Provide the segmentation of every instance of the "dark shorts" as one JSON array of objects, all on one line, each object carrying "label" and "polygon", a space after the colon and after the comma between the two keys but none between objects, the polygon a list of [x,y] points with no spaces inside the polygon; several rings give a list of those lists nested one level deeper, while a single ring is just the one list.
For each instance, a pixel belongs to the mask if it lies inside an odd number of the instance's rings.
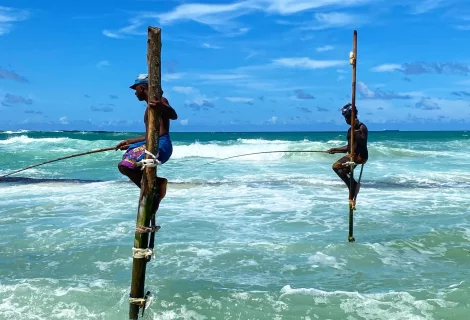
[{"label": "dark shorts", "polygon": [[[125,166],[131,169],[141,169],[136,163],[145,158],[146,142],[145,140],[131,145],[129,147],[124,154],[121,161],[120,160],[119,165]],[[173,149],[171,140],[168,134],[159,137],[158,155],[157,159],[163,164],[169,160],[172,154]]]},{"label": "dark shorts", "polygon": [[[334,168],[332,169],[345,169],[349,170],[349,166],[345,166],[344,164],[350,161],[351,161],[351,159],[350,155],[348,155],[341,158],[334,163],[332,167]],[[367,159],[363,159],[360,155],[355,155],[354,159],[353,160],[356,165],[359,164],[365,164],[367,161]]]}]

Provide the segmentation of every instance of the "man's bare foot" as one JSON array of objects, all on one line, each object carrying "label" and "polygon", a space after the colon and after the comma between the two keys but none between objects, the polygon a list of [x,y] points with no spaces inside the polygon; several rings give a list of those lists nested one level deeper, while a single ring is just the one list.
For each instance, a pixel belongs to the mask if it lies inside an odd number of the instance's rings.
[{"label": "man's bare foot", "polygon": [[355,204],[355,200],[349,199],[349,206],[352,210],[356,210]]}]

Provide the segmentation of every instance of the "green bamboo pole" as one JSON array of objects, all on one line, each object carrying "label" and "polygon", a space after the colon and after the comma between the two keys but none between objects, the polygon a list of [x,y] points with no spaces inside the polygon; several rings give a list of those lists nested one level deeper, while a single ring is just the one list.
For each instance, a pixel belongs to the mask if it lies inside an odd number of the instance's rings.
[{"label": "green bamboo pole", "polygon": [[[358,31],[354,30],[353,37],[353,47],[352,56],[350,56],[350,63],[352,66],[352,96],[351,129],[351,133],[350,140],[351,148],[350,152],[351,158],[351,162],[354,163],[354,133],[356,113],[355,105],[356,91],[356,72],[357,50],[357,32]],[[353,213],[355,209],[354,198],[353,184],[354,176],[354,164],[351,164],[350,169],[349,205],[349,229],[348,242],[355,242],[355,239],[353,235]]]},{"label": "green bamboo pole", "polygon": [[[161,80],[161,28],[148,27],[147,57],[149,81],[148,88],[148,101],[160,99],[162,95]],[[153,201],[156,190],[156,178],[157,172],[156,167],[146,167],[142,178],[138,212],[137,217],[137,227],[149,227],[152,214]],[[147,259],[143,258],[133,257],[133,263],[131,289],[131,299],[136,298],[144,298],[145,275]],[[160,124],[160,117],[153,108],[148,108],[148,126],[146,134],[146,147],[149,152],[156,156],[158,152],[158,136]],[[134,248],[148,249],[149,234],[136,231],[134,243]],[[130,301],[129,319],[138,319],[139,308],[146,306],[141,304]],[[150,159],[150,155],[146,155],[146,159]]]}]

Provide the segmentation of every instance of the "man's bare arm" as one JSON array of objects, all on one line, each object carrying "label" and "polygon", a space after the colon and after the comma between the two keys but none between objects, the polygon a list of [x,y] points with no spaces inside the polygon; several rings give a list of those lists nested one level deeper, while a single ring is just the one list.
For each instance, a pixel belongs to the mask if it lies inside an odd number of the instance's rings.
[{"label": "man's bare arm", "polygon": [[327,151],[327,152],[331,154],[338,153],[347,153],[348,149],[348,145],[344,145],[346,146],[336,148],[332,148]]},{"label": "man's bare arm", "polygon": [[171,120],[177,120],[178,116],[176,112],[172,107],[168,105],[167,107],[162,109],[162,111],[163,115],[167,117]]},{"label": "man's bare arm", "polygon": [[149,106],[153,108],[158,112],[161,112],[164,117],[167,117],[172,120],[176,120],[178,117],[176,112],[170,105],[167,99],[163,97],[160,101],[153,101],[149,103]]}]

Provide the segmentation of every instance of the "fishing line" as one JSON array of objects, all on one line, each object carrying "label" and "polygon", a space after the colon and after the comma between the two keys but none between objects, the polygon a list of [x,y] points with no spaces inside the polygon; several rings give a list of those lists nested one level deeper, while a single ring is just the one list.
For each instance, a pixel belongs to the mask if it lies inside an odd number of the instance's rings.
[{"label": "fishing line", "polygon": [[96,149],[82,153],[74,154],[67,156],[48,161],[33,165],[14,171],[2,176],[0,176],[0,179],[4,178],[11,175],[36,167],[50,163],[66,159],[80,156],[85,155],[101,152],[113,150],[117,149],[114,145],[113,147],[111,147],[100,149]]},{"label": "fishing line", "polygon": [[220,159],[206,163],[200,166],[196,167],[197,168],[201,167],[202,166],[210,164],[229,159],[246,156],[253,155],[261,154],[274,153],[327,153],[327,151],[313,150],[280,150],[276,151],[268,151],[251,153],[238,155]]},{"label": "fishing line", "polygon": [[[101,149],[97,149],[81,153],[69,155],[69,156],[62,157],[37,164],[26,167],[9,173],[0,177],[1,179],[14,174],[36,167],[50,163],[71,158],[80,156],[85,155],[107,151],[115,150],[115,146]],[[277,153],[327,153],[327,151],[313,150],[274,150],[276,151],[271,151],[257,152],[251,153],[232,156],[230,157],[224,158],[209,162],[195,168],[221,161],[230,159],[252,155],[262,154]]]}]

